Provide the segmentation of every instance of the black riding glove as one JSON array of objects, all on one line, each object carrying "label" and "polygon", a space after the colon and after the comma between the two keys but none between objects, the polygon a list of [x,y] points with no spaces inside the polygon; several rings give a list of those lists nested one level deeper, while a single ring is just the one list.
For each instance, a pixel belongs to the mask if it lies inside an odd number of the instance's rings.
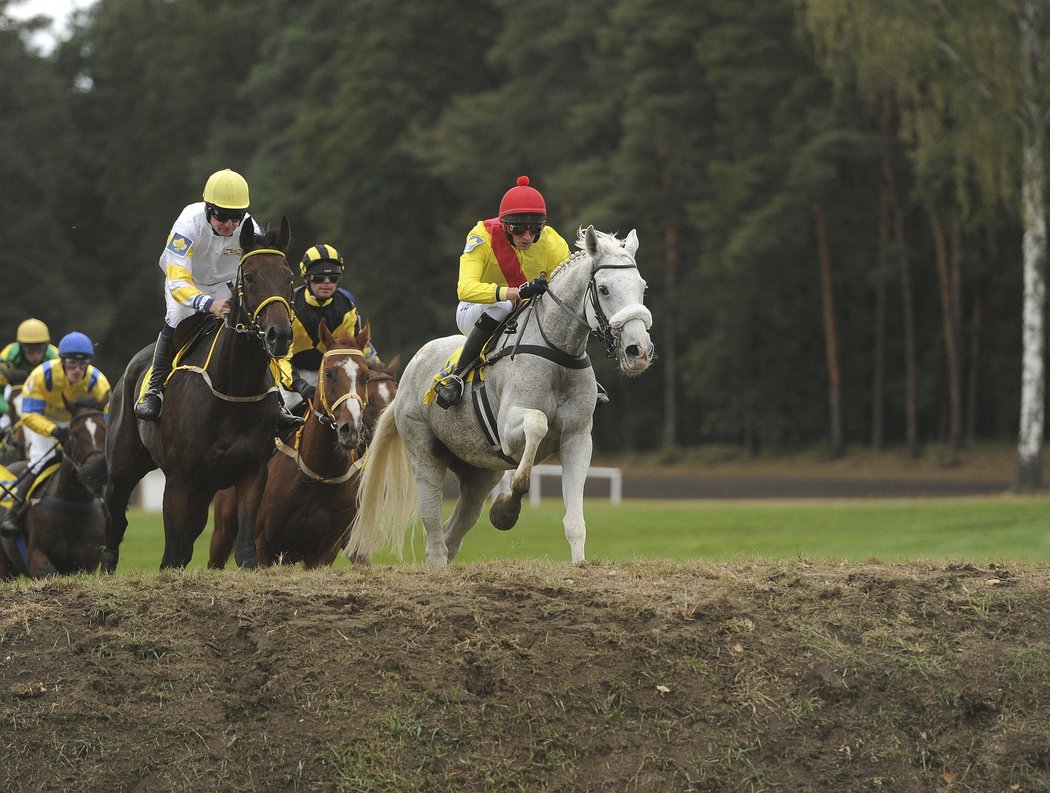
[{"label": "black riding glove", "polygon": [[308,383],[303,377],[296,377],[292,383],[292,390],[300,394],[303,400],[308,402],[313,398],[316,392],[316,388]]},{"label": "black riding glove", "polygon": [[519,287],[518,295],[520,299],[528,299],[547,292],[549,288],[548,282],[542,275],[527,283]]},{"label": "black riding glove", "polygon": [[68,440],[69,436],[69,432],[68,428],[58,425],[56,425],[52,431],[51,436],[57,440],[59,444],[64,446]]}]

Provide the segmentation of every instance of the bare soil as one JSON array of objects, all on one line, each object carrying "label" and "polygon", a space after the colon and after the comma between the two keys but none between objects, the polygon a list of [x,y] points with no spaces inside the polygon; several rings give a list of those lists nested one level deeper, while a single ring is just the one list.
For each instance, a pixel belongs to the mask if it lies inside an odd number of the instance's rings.
[{"label": "bare soil", "polygon": [[579,568],[553,563],[455,565],[443,572],[412,566],[338,569],[164,573],[0,584],[0,791],[647,791],[1047,791],[1050,786],[1050,566],[848,564],[737,560],[732,563],[589,563]]}]

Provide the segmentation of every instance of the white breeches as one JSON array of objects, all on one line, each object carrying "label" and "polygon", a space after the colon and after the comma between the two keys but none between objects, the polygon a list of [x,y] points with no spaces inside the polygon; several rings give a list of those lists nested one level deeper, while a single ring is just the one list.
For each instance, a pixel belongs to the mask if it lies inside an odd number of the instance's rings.
[{"label": "white breeches", "polygon": [[[28,467],[37,473],[42,469],[57,445],[56,439],[49,436],[42,436],[23,424],[28,462]],[[68,427],[69,421],[55,421],[59,426]]]},{"label": "white breeches", "polygon": [[482,314],[486,314],[501,321],[511,314],[513,307],[513,301],[502,301],[492,304],[488,304],[465,302],[460,302],[457,308],[456,317],[456,323],[461,333],[468,336]]}]

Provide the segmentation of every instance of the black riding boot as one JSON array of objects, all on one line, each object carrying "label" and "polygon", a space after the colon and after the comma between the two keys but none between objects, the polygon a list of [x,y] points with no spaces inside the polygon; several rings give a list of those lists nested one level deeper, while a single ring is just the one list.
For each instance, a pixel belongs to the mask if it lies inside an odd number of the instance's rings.
[{"label": "black riding boot", "polygon": [[486,314],[482,314],[473,327],[461,351],[455,371],[437,388],[437,403],[441,408],[446,409],[450,406],[457,404],[462,400],[465,387],[462,375],[478,358],[486,342],[502,321]]},{"label": "black riding boot", "polygon": [[135,414],[139,419],[152,422],[159,422],[161,413],[164,383],[171,370],[174,351],[172,337],[163,331],[158,336],[153,358],[151,375],[146,391],[138,401],[135,407]]},{"label": "black riding boot", "polygon": [[281,410],[275,432],[277,437],[284,440],[293,433],[297,431],[305,422],[304,418],[294,413],[293,414],[281,398]]}]

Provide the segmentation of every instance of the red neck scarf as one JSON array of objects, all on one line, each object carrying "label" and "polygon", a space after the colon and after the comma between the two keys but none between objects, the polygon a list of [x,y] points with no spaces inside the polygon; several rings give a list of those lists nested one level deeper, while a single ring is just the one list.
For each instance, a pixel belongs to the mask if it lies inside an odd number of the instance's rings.
[{"label": "red neck scarf", "polygon": [[524,284],[527,280],[524,275],[514,249],[503,229],[501,221],[497,217],[483,221],[485,228],[490,233],[492,250],[509,287],[518,287]]}]

